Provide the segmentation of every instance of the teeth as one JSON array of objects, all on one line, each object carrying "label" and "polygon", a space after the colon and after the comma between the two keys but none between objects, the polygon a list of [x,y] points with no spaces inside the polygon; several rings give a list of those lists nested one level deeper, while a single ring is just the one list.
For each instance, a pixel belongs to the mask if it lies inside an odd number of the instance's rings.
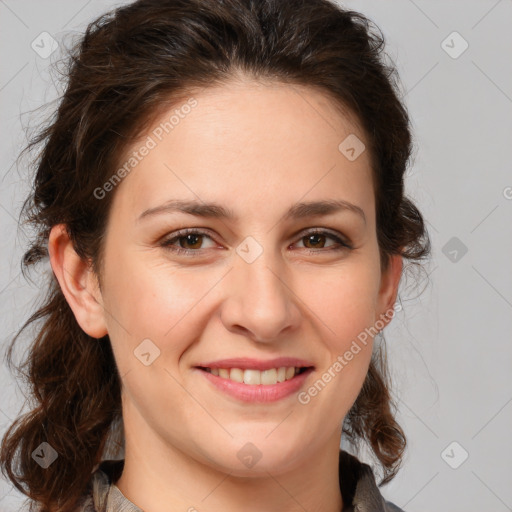
[{"label": "teeth", "polygon": [[252,385],[273,385],[291,379],[299,372],[299,368],[293,367],[280,367],[262,371],[251,369],[242,370],[238,368],[226,369],[216,368],[208,369],[206,370],[215,375],[241,383]]}]

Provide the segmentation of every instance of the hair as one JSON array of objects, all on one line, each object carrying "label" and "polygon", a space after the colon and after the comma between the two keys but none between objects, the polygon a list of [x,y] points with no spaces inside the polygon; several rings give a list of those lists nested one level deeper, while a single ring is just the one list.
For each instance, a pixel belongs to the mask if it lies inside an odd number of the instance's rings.
[{"label": "hair", "polygon": [[[109,180],[128,144],[139,136],[162,109],[204,88],[226,84],[240,76],[314,88],[324,92],[338,106],[354,114],[364,130],[371,163],[375,194],[377,235],[382,270],[387,269],[391,255],[400,254],[415,264],[430,254],[430,241],[421,213],[404,192],[404,178],[412,148],[409,116],[399,97],[400,82],[395,68],[384,53],[384,37],[379,29],[362,14],[345,9],[330,0],[140,0],[108,12],[89,24],[83,36],[70,50],[65,62],[66,86],[53,117],[34,135],[26,149],[41,148],[33,162],[34,171],[33,188],[20,214],[36,230],[22,259],[23,272],[48,257],[47,245],[51,227],[63,223],[77,253],[100,275],[106,225],[114,190],[99,201],[93,191]],[[37,327],[25,360],[17,368],[29,387],[33,408],[15,420],[3,437],[0,458],[2,470],[18,490],[39,504],[41,512],[69,512],[76,506],[92,474],[109,449],[114,452],[122,435],[121,382],[108,336],[98,340],[86,334],[78,324],[54,275],[49,273],[44,304],[29,317],[8,346],[7,359],[11,369],[14,344],[22,332],[32,324]],[[367,442],[385,474],[380,486],[391,480],[399,469],[407,440],[395,417],[385,363],[375,350],[364,383],[343,424],[343,432],[352,443]],[[43,470],[30,456],[43,441],[49,443],[58,454],[58,461]]]}]

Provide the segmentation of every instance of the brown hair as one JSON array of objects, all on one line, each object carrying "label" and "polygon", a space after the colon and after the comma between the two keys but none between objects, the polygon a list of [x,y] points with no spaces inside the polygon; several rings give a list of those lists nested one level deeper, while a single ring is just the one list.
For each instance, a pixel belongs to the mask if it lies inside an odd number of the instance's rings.
[{"label": "brown hair", "polygon": [[[114,191],[99,201],[93,192],[111,177],[121,151],[140,134],[163,106],[186,96],[190,91],[225,83],[241,72],[249,77],[319,88],[340,106],[354,113],[365,131],[371,157],[376,197],[377,233],[383,271],[387,267],[390,255],[401,254],[413,262],[429,255],[430,243],[421,213],[404,194],[404,176],[412,148],[408,115],[398,96],[398,80],[393,66],[385,60],[383,35],[364,15],[343,9],[329,0],[140,0],[103,15],[89,25],[83,38],[72,48],[66,69],[67,85],[55,116],[32,140],[27,149],[42,147],[37,159],[33,190],[21,212],[37,232],[22,261],[25,270],[48,256],[47,243],[52,226],[64,223],[77,253],[99,273],[105,228]],[[44,303],[24,324],[10,344],[6,357],[11,367],[14,343],[28,326],[37,322],[36,335],[25,360],[18,369],[30,387],[32,409],[13,423],[2,440],[1,469],[19,490],[40,504],[40,511],[70,512],[84,491],[94,470],[109,449],[115,451],[115,432],[122,436],[120,381],[109,339],[99,341],[87,335],[79,326],[55,279],[51,274]],[[360,394],[345,419],[343,431],[350,441],[366,440],[384,470],[384,484],[396,475],[406,444],[405,434],[394,419],[385,363],[376,350]],[[47,442],[58,452],[58,461],[43,470],[30,456],[42,442]]]}]

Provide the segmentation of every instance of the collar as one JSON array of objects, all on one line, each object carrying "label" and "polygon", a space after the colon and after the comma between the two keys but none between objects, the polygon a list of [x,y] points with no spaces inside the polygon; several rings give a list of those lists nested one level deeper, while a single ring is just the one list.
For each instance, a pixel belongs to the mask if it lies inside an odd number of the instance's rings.
[{"label": "collar", "polygon": [[[361,462],[354,456],[345,451],[340,449],[339,464],[339,480],[344,506],[341,512],[405,512],[394,504],[385,500],[377,486],[373,472],[369,465]],[[80,506],[77,510],[81,512],[144,512],[142,510],[126,498],[114,483],[121,476],[124,465],[124,459],[118,460],[105,460],[101,462],[92,476],[88,490],[84,496]]]}]

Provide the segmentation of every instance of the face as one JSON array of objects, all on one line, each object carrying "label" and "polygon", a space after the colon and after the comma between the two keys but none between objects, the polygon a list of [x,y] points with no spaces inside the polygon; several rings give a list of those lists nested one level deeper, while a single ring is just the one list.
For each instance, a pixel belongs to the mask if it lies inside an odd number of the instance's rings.
[{"label": "face", "polygon": [[[372,338],[353,344],[393,303],[396,283],[381,273],[375,223],[375,204],[368,151],[363,151],[354,161],[338,147],[352,133],[364,142],[365,137],[355,121],[343,116],[321,92],[295,86],[245,81],[201,91],[190,109],[177,104],[163,114],[137,143],[128,148],[120,167],[136,152],[141,157],[111,193],[115,193],[107,227],[101,284],[103,319],[112,344],[123,387],[123,412],[127,436],[171,452],[178,450],[192,458],[215,467],[243,474],[248,470],[239,455],[261,453],[261,459],[251,471],[279,473],[327,448],[337,450],[343,419],[356,399],[367,372],[372,349]],[[260,395],[251,392],[257,385],[238,384],[197,367],[205,365],[225,367],[254,367],[254,360],[276,367],[306,366],[309,370],[284,383],[259,385],[269,387]],[[233,379],[275,378],[283,371],[228,373]],[[345,202],[346,208],[307,207],[299,203]],[[166,124],[176,109],[181,114],[174,118],[172,129]],[[244,359],[238,363],[216,363],[231,358]],[[272,361],[285,356],[299,361]]]}]

